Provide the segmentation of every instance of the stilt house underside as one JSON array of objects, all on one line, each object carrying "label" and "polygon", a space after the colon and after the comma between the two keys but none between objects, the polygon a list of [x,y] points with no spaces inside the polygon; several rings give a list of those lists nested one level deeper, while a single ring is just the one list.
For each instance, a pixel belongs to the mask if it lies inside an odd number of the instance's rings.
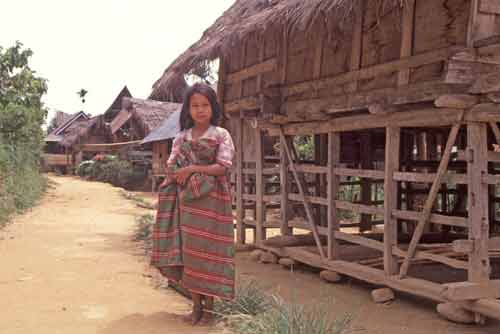
[{"label": "stilt house underside", "polygon": [[[239,243],[247,242],[247,230],[252,229],[256,246],[310,265],[441,302],[450,301],[479,315],[500,319],[500,224],[498,216],[500,173],[500,153],[494,149],[500,142],[500,0],[444,0],[262,1],[238,1],[206,31],[202,38],[174,62],[155,85],[151,96],[160,98],[164,92],[174,89],[176,80],[199,62],[219,57],[219,98],[227,115],[237,148],[236,165],[234,170],[237,237]],[[293,142],[296,136],[314,136],[314,158],[310,161],[301,160]],[[279,158],[273,158],[264,143],[278,141]],[[266,239],[266,231],[271,228],[280,229],[281,238]],[[358,196],[352,200],[342,194],[356,186]],[[309,245],[298,243],[309,238],[295,236],[305,230],[310,231]],[[360,216],[355,222],[343,220],[346,211]],[[448,270],[451,275],[432,275],[439,270]]]}]

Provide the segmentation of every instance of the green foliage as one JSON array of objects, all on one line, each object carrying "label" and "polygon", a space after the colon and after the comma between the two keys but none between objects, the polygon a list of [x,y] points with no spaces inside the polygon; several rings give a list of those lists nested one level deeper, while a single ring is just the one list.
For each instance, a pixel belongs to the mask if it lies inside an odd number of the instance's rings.
[{"label": "green foliage", "polygon": [[144,171],[135,169],[131,163],[127,161],[119,159],[115,156],[106,155],[97,157],[97,159],[92,161],[84,161],[78,166],[76,171],[79,176],[98,181],[107,182],[120,187],[129,187],[135,183],[144,179],[146,175],[145,175]]},{"label": "green foliage", "polygon": [[5,223],[12,213],[21,211],[33,205],[38,197],[42,194],[46,186],[46,180],[39,174],[39,164],[43,143],[44,134],[41,127],[47,115],[47,111],[40,100],[47,90],[46,80],[36,76],[34,71],[29,67],[29,59],[32,55],[32,51],[24,48],[18,41],[15,46],[7,49],[0,47],[0,224]]},{"label": "green foliage", "polygon": [[295,135],[293,144],[298,155],[300,160],[305,161],[312,161],[314,158],[314,137],[312,136],[296,136]]},{"label": "green foliage", "polygon": [[340,334],[347,333],[351,320],[348,315],[333,317],[327,313],[327,305],[320,304],[315,307],[309,308],[303,305],[296,303],[289,303],[275,296],[271,297],[267,297],[257,286],[254,281],[243,285],[237,292],[234,301],[223,301],[216,304],[216,312],[221,318],[225,325],[231,329],[233,333],[238,334]]}]

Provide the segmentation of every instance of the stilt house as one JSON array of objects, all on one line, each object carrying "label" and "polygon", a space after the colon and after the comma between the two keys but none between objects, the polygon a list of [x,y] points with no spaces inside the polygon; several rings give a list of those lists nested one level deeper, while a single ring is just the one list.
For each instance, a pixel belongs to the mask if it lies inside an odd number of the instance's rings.
[{"label": "stilt house", "polygon": [[[500,318],[500,292],[498,196],[500,154],[492,149],[500,140],[500,0],[238,0],[203,35],[201,39],[180,56],[154,85],[151,98],[162,99],[177,88],[183,76],[203,61],[219,59],[219,99],[230,121],[237,149],[235,170],[237,242],[246,243],[248,229],[253,230],[255,246],[313,266],[440,302],[450,302],[476,314],[477,322],[485,317]],[[300,160],[293,140],[299,136],[314,138],[314,161]],[[265,159],[263,140],[267,135],[279,138],[279,165]],[[274,243],[265,237],[268,228],[278,228],[282,237]],[[303,230],[311,231],[312,246],[294,235]],[[280,216],[266,214],[275,204],[281,208]],[[354,187],[359,194],[352,200],[344,194]],[[348,213],[360,216],[355,222],[342,219]],[[247,203],[253,203],[253,213],[247,217]],[[279,187],[267,185],[278,180]],[[255,180],[255,186],[248,185],[249,179]],[[435,275],[440,270],[449,274]]]}]

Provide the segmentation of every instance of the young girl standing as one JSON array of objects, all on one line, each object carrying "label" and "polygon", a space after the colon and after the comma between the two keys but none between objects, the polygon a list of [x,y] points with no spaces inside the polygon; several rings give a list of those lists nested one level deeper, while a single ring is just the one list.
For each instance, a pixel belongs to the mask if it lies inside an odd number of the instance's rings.
[{"label": "young girl standing", "polygon": [[160,187],[158,211],[153,236],[152,264],[160,270],[168,279],[179,283],[191,293],[193,302],[193,311],[187,318],[193,325],[201,321],[208,322],[212,319],[213,302],[214,298],[232,299],[234,294],[234,234],[229,183],[226,177],[227,169],[231,166],[235,147],[227,130],[217,126],[222,115],[213,89],[207,85],[195,84],[186,92],[180,118],[181,131],[174,140],[171,154],[167,163],[166,179]]}]

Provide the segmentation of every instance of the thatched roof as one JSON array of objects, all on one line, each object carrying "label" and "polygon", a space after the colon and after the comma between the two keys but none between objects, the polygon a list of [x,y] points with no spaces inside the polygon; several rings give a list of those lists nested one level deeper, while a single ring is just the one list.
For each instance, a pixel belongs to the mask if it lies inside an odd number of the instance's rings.
[{"label": "thatched roof", "polygon": [[[201,39],[194,44],[174,61],[165,71],[162,77],[154,83],[150,98],[159,100],[164,99],[181,87],[184,82],[183,76],[203,61],[215,59],[228,53],[232,48],[240,46],[245,37],[252,33],[263,34],[272,28],[285,27],[290,31],[297,29],[306,31],[315,21],[320,20],[326,24],[330,33],[341,33],[344,26],[349,26],[353,13],[353,7],[359,0],[237,0],[214,24],[205,31]],[[388,0],[392,5],[403,4],[405,0]]]},{"label": "thatched roof", "polygon": [[74,114],[69,117],[66,117],[65,121],[61,124],[49,134],[45,137],[45,142],[60,142],[64,137],[64,135],[66,131],[73,123],[81,121],[87,120],[90,118],[82,111],[79,112]]},{"label": "thatched roof", "polygon": [[79,120],[71,124],[64,132],[62,140],[60,142],[61,145],[65,147],[70,147],[86,138],[92,129],[96,126],[104,126],[103,119],[103,115],[99,115],[92,118],[91,119]]},{"label": "thatched roof", "polygon": [[141,144],[145,144],[153,142],[161,141],[173,138],[180,132],[180,122],[179,124],[181,110],[181,106],[179,103],[179,109],[175,111],[166,119],[164,121],[159,127],[152,131],[149,135],[145,137]]},{"label": "thatched roof", "polygon": [[129,98],[125,97],[122,102],[122,109],[112,122],[111,127],[112,133],[114,133],[126,123],[129,119],[133,119],[140,124],[146,136],[161,125],[165,119],[169,118],[173,113],[179,111],[181,107],[179,103],[163,102],[133,98]]}]

